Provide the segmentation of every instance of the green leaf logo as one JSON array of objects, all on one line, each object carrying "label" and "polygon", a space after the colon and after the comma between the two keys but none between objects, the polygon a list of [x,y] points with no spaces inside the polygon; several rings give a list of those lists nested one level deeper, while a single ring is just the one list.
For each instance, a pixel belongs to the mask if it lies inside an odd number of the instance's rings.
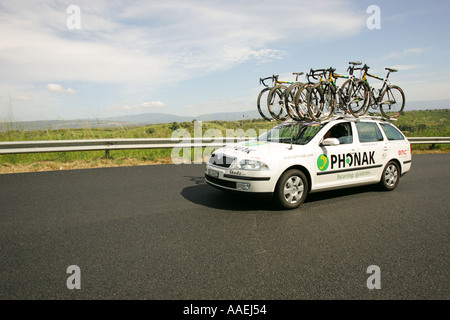
[{"label": "green leaf logo", "polygon": [[328,157],[324,154],[323,154],[318,157],[317,162],[318,169],[321,171],[325,171],[328,167],[329,163]]}]

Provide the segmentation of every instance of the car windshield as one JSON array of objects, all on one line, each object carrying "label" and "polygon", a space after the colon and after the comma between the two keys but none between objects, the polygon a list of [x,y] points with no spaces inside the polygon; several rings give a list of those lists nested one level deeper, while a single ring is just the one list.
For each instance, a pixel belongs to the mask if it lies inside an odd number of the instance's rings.
[{"label": "car windshield", "polygon": [[296,123],[284,123],[277,126],[273,128],[267,132],[258,137],[258,141],[264,141],[304,145],[311,141],[318,132],[323,128],[324,124],[312,122],[300,122]]}]

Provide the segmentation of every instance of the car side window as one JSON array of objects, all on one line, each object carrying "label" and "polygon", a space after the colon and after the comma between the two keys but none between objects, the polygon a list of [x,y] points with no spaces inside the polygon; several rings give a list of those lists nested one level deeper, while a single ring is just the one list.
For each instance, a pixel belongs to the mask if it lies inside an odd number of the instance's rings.
[{"label": "car side window", "polygon": [[391,125],[386,123],[380,123],[380,125],[384,132],[388,140],[403,140],[405,139],[403,135],[400,133],[398,129]]},{"label": "car side window", "polygon": [[383,141],[383,137],[380,130],[376,124],[377,123],[369,122],[356,122],[357,132],[358,130],[359,139],[361,143],[370,142],[374,142]]},{"label": "car side window", "polygon": [[350,144],[353,142],[353,138],[352,131],[350,123],[346,122],[347,123],[340,123],[335,125],[325,134],[324,139],[329,138],[335,138],[339,140],[340,144]]}]

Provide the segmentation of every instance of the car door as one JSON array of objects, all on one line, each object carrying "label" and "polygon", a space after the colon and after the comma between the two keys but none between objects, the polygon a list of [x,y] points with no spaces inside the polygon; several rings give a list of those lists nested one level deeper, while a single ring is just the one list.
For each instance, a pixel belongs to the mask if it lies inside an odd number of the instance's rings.
[{"label": "car door", "polygon": [[[354,129],[351,122],[340,122],[331,127],[323,136],[320,140],[319,144],[315,147],[315,159],[317,159],[317,163],[314,189],[324,189],[335,188],[339,186],[352,185],[355,181],[355,177],[352,173],[347,171],[352,168],[349,165],[349,159],[351,159],[356,151],[355,144]],[[337,145],[324,145],[324,140],[329,138],[337,139],[338,143]]]},{"label": "car door", "polygon": [[411,160],[411,147],[409,142],[404,135],[400,132],[398,128],[389,123],[386,122],[378,124],[384,133],[387,140],[387,145],[388,149],[387,154],[387,160],[398,159],[401,164],[402,172],[405,165],[410,166]]},{"label": "car door", "polygon": [[388,146],[376,122],[372,121],[357,121],[354,123],[358,139],[356,146],[355,144],[356,150],[352,160],[352,165],[356,170],[354,172],[358,183],[375,181],[379,179],[380,176],[387,158]]}]

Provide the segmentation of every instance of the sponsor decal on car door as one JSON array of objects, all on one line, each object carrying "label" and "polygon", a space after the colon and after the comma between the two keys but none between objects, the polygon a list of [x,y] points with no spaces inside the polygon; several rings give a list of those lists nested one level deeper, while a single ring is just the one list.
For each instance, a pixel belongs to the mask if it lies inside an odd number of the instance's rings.
[{"label": "sponsor decal on car door", "polygon": [[[367,142],[361,143],[357,136],[353,135],[352,132],[358,132],[357,129],[349,124],[349,130],[347,139],[339,138],[344,143],[333,146],[319,146],[316,155],[317,162],[316,185],[318,189],[326,188],[330,188],[338,186],[355,184],[375,179],[382,165],[383,157],[383,143],[381,134],[381,141],[377,135],[371,138],[367,137]],[[369,133],[373,128],[363,127]]]},{"label": "sponsor decal on car door", "polygon": [[317,146],[315,151],[316,163],[316,182],[315,184],[317,189],[328,188],[340,185],[344,185],[353,183],[353,179],[349,176],[345,179],[340,176],[338,176],[340,172],[352,166],[354,162],[353,157],[356,151],[354,146],[353,139],[352,128],[350,123],[339,123],[328,130],[325,134],[322,140],[329,138],[338,139],[339,143],[338,145],[323,145],[323,142]]}]

